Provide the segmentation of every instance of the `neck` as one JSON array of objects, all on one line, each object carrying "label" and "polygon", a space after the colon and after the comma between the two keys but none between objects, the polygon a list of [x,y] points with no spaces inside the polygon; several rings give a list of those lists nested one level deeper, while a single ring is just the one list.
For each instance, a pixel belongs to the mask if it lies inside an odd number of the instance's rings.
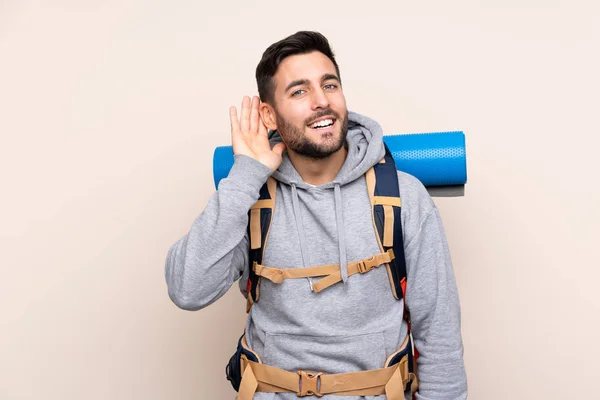
[{"label": "neck", "polygon": [[342,148],[326,158],[320,159],[309,158],[298,154],[288,149],[288,156],[292,164],[303,180],[305,182],[317,186],[332,182],[341,169],[345,161],[347,154],[347,150],[346,146],[342,146]]}]

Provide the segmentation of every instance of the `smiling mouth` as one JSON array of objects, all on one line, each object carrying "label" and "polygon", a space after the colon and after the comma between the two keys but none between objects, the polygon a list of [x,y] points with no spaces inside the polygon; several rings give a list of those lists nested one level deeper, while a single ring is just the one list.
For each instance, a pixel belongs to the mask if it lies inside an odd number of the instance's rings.
[{"label": "smiling mouth", "polygon": [[333,118],[326,118],[309,125],[309,128],[317,130],[329,128],[329,127],[333,126],[336,120]]}]

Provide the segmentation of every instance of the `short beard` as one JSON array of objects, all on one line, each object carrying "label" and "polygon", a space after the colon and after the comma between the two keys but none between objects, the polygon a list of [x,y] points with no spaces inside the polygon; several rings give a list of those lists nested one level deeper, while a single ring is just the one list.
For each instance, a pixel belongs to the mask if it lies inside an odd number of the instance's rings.
[{"label": "short beard", "polygon": [[[279,113],[276,113],[276,118],[278,130],[288,149],[302,156],[313,159],[323,159],[328,157],[340,150],[345,145],[348,131],[348,111],[346,110],[344,118],[342,122],[341,130],[339,139],[336,143],[320,144],[311,141],[304,133],[305,126],[302,130],[280,117]],[[331,110],[325,110],[310,118],[307,123],[322,116],[332,115],[339,121],[339,115]]]}]

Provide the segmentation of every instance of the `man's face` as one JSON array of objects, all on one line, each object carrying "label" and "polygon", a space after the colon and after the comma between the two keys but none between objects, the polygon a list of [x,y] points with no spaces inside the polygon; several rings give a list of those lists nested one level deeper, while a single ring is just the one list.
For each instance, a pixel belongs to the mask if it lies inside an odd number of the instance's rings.
[{"label": "man's face", "polygon": [[334,65],[328,57],[317,51],[309,53],[290,56],[283,60],[273,78],[275,82],[274,106],[277,128],[288,149],[306,157],[318,159],[325,158],[338,151],[345,143],[348,125],[348,118],[345,98]]}]

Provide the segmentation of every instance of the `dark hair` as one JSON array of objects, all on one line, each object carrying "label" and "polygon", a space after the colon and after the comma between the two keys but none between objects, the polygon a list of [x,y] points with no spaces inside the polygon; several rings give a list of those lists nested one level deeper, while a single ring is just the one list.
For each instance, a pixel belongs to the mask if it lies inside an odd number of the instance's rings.
[{"label": "dark hair", "polygon": [[323,35],[318,32],[308,31],[300,31],[292,35],[273,44],[266,49],[256,69],[256,77],[259,96],[262,101],[274,104],[274,92],[275,88],[273,78],[281,62],[287,57],[292,55],[309,53],[315,51],[321,52],[331,60],[335,67],[337,75],[341,82],[338,64],[335,59],[334,54],[327,39]]}]

